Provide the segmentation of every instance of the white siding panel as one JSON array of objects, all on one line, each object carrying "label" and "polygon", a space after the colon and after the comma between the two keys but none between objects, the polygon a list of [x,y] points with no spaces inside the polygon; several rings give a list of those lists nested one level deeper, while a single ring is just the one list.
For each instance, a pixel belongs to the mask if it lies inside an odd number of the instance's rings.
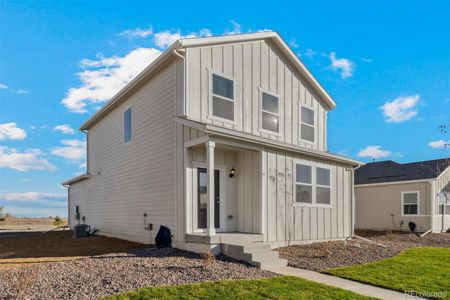
[{"label": "white siding panel", "polygon": [[[74,205],[79,205],[81,214],[86,217],[86,223],[99,230],[99,234],[109,235],[145,243],[152,242],[160,225],[169,226],[176,239],[180,238],[177,231],[175,201],[177,192],[175,174],[176,166],[175,141],[176,130],[173,116],[175,112],[177,83],[177,69],[175,63],[171,63],[143,86],[91,128],[88,134],[89,145],[88,154],[90,179],[74,184],[70,187],[71,215]],[[123,112],[128,106],[132,106],[132,142],[123,144]],[[151,233],[144,229],[143,212],[148,214],[147,221],[155,225]]]}]

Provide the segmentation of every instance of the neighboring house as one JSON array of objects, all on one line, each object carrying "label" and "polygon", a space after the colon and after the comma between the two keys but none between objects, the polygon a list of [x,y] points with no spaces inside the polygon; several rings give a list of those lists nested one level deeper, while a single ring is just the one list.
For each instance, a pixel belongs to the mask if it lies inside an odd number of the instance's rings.
[{"label": "neighboring house", "polygon": [[[184,39],[178,40],[80,127],[87,135],[87,173],[63,183],[69,187],[69,221],[72,228],[77,222],[76,213],[101,234],[144,243],[152,243],[161,224],[170,227],[175,247],[194,250],[210,249],[239,234],[245,239],[255,238],[275,246],[319,240],[345,239],[353,234],[353,170],[360,162],[327,152],[327,116],[336,104],[277,33],[273,32]],[[153,223],[153,230],[148,230],[148,223]]]},{"label": "neighboring house", "polygon": [[413,221],[417,226],[417,231],[427,231],[431,229],[436,232],[447,231],[450,227],[450,158],[402,164],[391,161],[369,163],[356,170],[355,179],[356,209],[356,221],[355,228],[360,229],[378,229],[409,230],[408,223]]}]

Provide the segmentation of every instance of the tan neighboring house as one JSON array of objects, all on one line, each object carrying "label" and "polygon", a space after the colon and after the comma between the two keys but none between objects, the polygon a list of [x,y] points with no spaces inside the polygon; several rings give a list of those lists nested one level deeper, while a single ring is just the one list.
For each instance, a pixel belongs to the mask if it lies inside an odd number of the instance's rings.
[{"label": "tan neighboring house", "polygon": [[[160,225],[169,227],[173,235],[174,247],[199,251],[206,249],[224,250],[226,244],[239,240],[255,240],[273,247],[312,241],[342,239],[349,237],[353,231],[353,170],[360,162],[330,153],[327,148],[327,114],[337,105],[278,34],[274,32],[259,33],[178,40],[80,127],[87,135],[87,173],[63,183],[69,187],[69,220],[71,228],[78,222],[75,218],[77,209],[81,217],[101,234],[144,243],[152,243]],[[153,223],[153,230],[149,231],[148,223]]]},{"label": "tan neighboring house", "polygon": [[356,218],[355,229],[390,230],[410,230],[407,223],[412,222],[416,224],[417,231],[423,231],[444,232],[450,230],[450,158],[401,164],[393,161],[385,161],[369,163],[358,169],[355,174]]}]

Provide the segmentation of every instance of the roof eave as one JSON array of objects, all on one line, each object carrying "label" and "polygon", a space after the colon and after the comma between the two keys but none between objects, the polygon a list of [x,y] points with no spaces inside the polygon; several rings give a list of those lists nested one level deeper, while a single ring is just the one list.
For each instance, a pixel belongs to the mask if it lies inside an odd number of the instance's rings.
[{"label": "roof eave", "polygon": [[63,186],[65,186],[73,184],[83,180],[88,179],[90,178],[90,174],[88,173],[84,174],[82,174],[72,178],[63,182],[62,183]]}]

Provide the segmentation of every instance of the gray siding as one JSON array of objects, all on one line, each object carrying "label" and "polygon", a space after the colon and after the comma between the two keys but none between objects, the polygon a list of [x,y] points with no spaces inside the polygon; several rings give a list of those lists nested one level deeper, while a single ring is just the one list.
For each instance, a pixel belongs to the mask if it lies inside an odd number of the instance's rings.
[{"label": "gray siding", "polygon": [[[266,241],[280,245],[304,241],[327,239],[337,239],[349,237],[352,231],[351,220],[351,171],[346,170],[345,166],[325,161],[315,160],[283,152],[263,151],[262,156],[262,172],[263,216],[266,221],[263,225]],[[331,169],[331,207],[303,206],[295,204],[294,181],[295,171],[294,163],[299,160],[314,165],[318,164],[325,165]]]},{"label": "gray siding", "polygon": [[[186,52],[187,68],[187,114],[189,118],[200,121],[284,142],[320,150],[326,150],[327,107],[316,95],[301,76],[294,71],[287,60],[270,41],[259,41],[188,48]],[[231,124],[210,118],[210,80],[212,72],[225,75],[234,79],[235,83],[235,123]],[[280,96],[280,135],[269,134],[260,130],[260,95],[259,88]],[[315,110],[316,116],[315,144],[299,141],[299,116],[300,104]]]},{"label": "gray siding", "polygon": [[[99,230],[99,233],[145,243],[153,241],[160,224],[169,226],[177,240],[175,199],[177,194],[175,168],[177,160],[175,155],[176,141],[176,131],[173,116],[175,112],[177,81],[177,69],[175,63],[171,63],[152,78],[89,130],[88,137],[88,171],[92,176],[87,180],[71,185],[69,215],[73,226],[73,207],[79,204],[82,217],[86,215],[86,223]],[[131,143],[123,144],[123,112],[128,106],[132,107],[132,121],[133,135]],[[148,221],[154,224],[153,232],[144,231],[143,212],[148,213]]]},{"label": "gray siding", "polygon": [[[430,201],[432,185],[427,182],[420,182],[416,183],[393,184],[370,186],[355,186],[356,202],[356,220],[355,227],[363,229],[381,229],[404,230],[408,230],[408,222],[412,221],[418,225],[418,229],[425,231],[431,228],[431,201]],[[402,193],[408,191],[420,191],[420,216],[402,216]],[[400,228],[399,222],[403,220],[403,224]]]}]

